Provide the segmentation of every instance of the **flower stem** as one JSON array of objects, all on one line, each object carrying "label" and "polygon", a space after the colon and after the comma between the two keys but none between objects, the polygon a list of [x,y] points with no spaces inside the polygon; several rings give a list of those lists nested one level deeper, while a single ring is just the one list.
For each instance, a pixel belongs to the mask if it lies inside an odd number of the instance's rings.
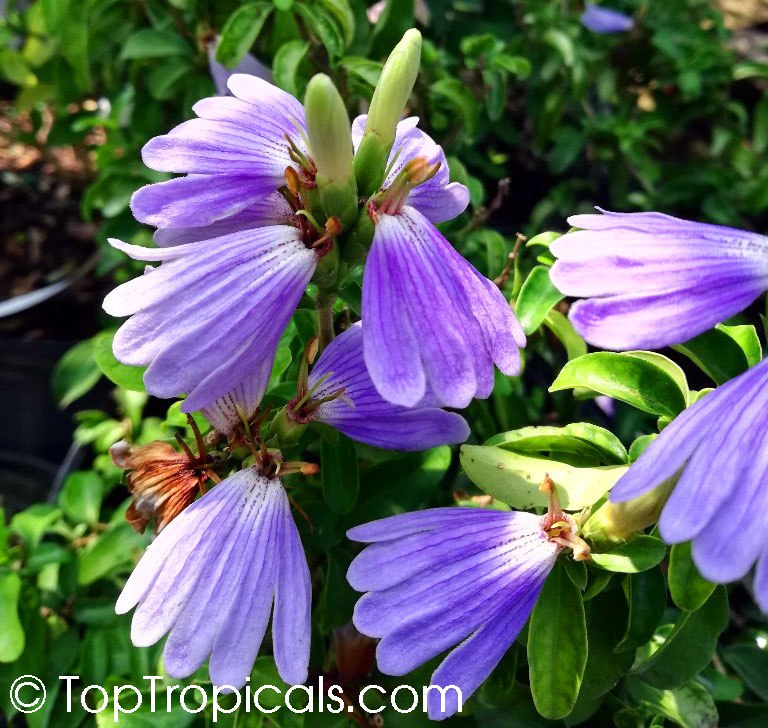
[{"label": "flower stem", "polygon": [[321,353],[334,337],[333,307],[335,300],[335,296],[326,296],[321,294],[316,301],[318,321],[317,329],[318,333],[318,348]]}]

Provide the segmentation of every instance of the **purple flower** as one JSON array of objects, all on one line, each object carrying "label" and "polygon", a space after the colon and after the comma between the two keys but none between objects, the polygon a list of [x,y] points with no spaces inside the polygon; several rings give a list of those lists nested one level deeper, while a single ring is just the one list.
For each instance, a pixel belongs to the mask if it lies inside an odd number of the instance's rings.
[{"label": "purple flower", "polygon": [[[376,659],[382,672],[399,677],[458,644],[440,664],[431,679],[431,685],[459,687],[463,699],[468,698],[491,673],[527,621],[544,582],[566,542],[551,514],[542,517],[530,513],[458,508],[434,509],[390,517],[351,529],[348,538],[370,544],[351,564],[347,578],[355,590],[366,592],[355,607],[354,624],[361,633],[380,639]],[[444,707],[436,690],[429,693],[428,713],[433,720],[448,717],[460,708],[456,691],[447,689]],[[573,519],[559,511],[557,518],[574,532]]]},{"label": "purple flower", "polygon": [[304,243],[299,229],[288,225],[256,228],[209,240],[161,248],[133,246],[111,239],[111,244],[136,259],[162,261],[161,265],[118,287],[105,298],[104,309],[112,316],[132,316],[117,332],[113,346],[116,358],[129,365],[149,365],[144,378],[147,391],[160,398],[188,394],[182,407],[185,412],[217,407],[217,400],[241,386],[245,401],[257,403],[263,394],[279,339],[313,274],[320,253]]},{"label": "purple flower", "polygon": [[[500,290],[467,262],[433,225],[458,215],[469,202],[465,186],[450,182],[445,157],[441,148],[415,126],[415,118],[399,123],[397,138],[390,157],[392,170],[383,184],[383,192],[373,198],[369,211],[376,228],[366,264],[363,287],[364,350],[366,364],[376,387],[386,400],[405,406],[416,406],[430,389],[438,403],[462,409],[475,397],[488,397],[493,388],[494,364],[507,375],[519,372],[519,348],[525,344],[525,336]],[[353,126],[353,137],[358,141],[364,121],[358,119]]]},{"label": "purple flower", "polygon": [[265,633],[273,605],[272,646],[279,673],[287,683],[296,684],[306,681],[309,657],[311,592],[309,571],[285,492],[279,479],[267,479],[252,469],[241,471],[222,482],[175,518],[152,543],[127,582],[116,604],[118,615],[137,607],[132,621],[131,636],[135,646],[150,646],[169,633],[164,650],[164,666],[170,676],[183,679],[196,671],[208,658],[211,681],[216,685],[241,688],[250,674]]},{"label": "purple flower", "polygon": [[363,357],[363,326],[358,323],[333,340],[323,352],[310,373],[307,385],[312,397],[304,397],[305,402],[294,401],[289,408],[289,416],[298,422],[321,422],[332,426],[351,438],[381,448],[408,450],[422,450],[439,445],[463,442],[470,435],[467,423],[460,415],[442,410],[427,398],[413,408],[406,408],[384,400],[373,385]]},{"label": "purple flower", "polygon": [[755,584],[756,599],[763,610],[768,612],[768,542],[765,537],[768,526],[768,365],[766,360],[703,397],[666,427],[611,491],[611,500],[621,502],[637,497],[679,474],[679,479],[661,514],[659,526],[662,537],[671,544],[692,540],[693,558],[702,575],[710,581],[723,583],[742,578],[757,561]]},{"label": "purple flower", "polygon": [[[193,108],[198,118],[184,122],[165,135],[152,138],[142,149],[144,164],[157,171],[181,173],[185,176],[143,187],[134,194],[131,204],[134,215],[139,221],[162,228],[199,228],[232,216],[260,202],[284,185],[286,167],[296,167],[296,153],[306,155],[304,108],[294,97],[260,78],[236,73],[229,78],[228,85],[235,97],[217,97],[200,100]],[[286,136],[290,138],[295,148],[292,156]]]},{"label": "purple flower", "polygon": [[768,288],[768,237],[732,228],[683,220],[659,213],[615,213],[600,210],[603,214],[576,215],[568,218],[569,224],[582,229],[565,235],[553,242],[550,249],[558,259],[551,269],[551,278],[556,287],[566,295],[587,298],[571,306],[570,318],[576,329],[590,344],[608,349],[657,348],[686,341],[742,310]]},{"label": "purple flower", "polygon": [[634,22],[630,16],[615,10],[601,7],[589,2],[585,3],[585,9],[581,16],[581,22],[588,29],[596,33],[604,34],[626,32],[632,29]]},{"label": "purple flower", "polygon": [[217,61],[216,54],[220,41],[220,37],[218,37],[207,45],[207,51],[210,73],[218,95],[223,96],[229,95],[228,81],[231,76],[237,74],[248,74],[272,83],[272,74],[269,68],[263,64],[251,54],[246,54],[243,58],[232,70]]}]

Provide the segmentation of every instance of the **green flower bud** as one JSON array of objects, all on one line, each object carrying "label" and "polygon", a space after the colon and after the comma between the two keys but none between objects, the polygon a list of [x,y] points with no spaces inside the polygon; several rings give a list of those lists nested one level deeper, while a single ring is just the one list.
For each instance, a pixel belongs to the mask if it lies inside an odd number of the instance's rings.
[{"label": "green flower bud", "polygon": [[376,192],[382,183],[387,162],[395,137],[397,124],[400,120],[413,88],[419,70],[422,40],[420,32],[415,29],[409,29],[387,59],[372,99],[363,138],[354,160],[354,168],[359,190],[367,196]]},{"label": "green flower bud", "polygon": [[587,520],[581,531],[581,536],[594,544],[603,546],[614,545],[628,541],[635,535],[649,526],[656,523],[677,479],[671,478],[644,495],[628,501],[619,503],[607,501]]},{"label": "green flower bud", "polygon": [[308,85],[305,98],[305,105],[310,154],[317,168],[316,180],[322,206],[327,217],[338,217],[345,229],[354,224],[358,214],[357,187],[353,169],[353,146],[348,115],[342,98],[329,77],[323,73],[312,78]]}]

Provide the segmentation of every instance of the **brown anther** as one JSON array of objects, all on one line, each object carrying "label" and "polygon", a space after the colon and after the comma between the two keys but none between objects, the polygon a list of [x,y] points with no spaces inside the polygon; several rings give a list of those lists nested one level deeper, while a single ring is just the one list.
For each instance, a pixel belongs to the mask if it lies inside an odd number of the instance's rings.
[{"label": "brown anther", "polygon": [[313,363],[318,354],[319,346],[319,342],[318,337],[313,336],[307,343],[305,350],[305,356],[304,354],[305,361],[309,364]]},{"label": "brown anther", "polygon": [[342,224],[340,220],[337,216],[332,216],[327,219],[325,226],[325,230],[326,234],[335,237],[339,235],[343,232],[343,228]]},{"label": "brown anther", "polygon": [[285,171],[285,175],[287,186],[290,192],[294,197],[298,198],[300,194],[301,186],[299,175],[294,168],[289,166]]}]

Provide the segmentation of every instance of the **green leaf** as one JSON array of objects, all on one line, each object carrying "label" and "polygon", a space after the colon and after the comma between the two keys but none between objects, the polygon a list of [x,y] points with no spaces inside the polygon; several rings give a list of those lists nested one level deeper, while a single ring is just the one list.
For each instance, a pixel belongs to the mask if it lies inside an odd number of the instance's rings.
[{"label": "green leaf", "polygon": [[273,60],[273,72],[275,84],[279,87],[295,96],[299,94],[297,76],[299,68],[309,49],[309,43],[299,40],[294,40],[283,44],[276,53]]},{"label": "green leaf", "polygon": [[184,81],[193,69],[190,59],[179,57],[174,57],[154,68],[149,74],[147,83],[150,94],[156,100],[167,100],[173,97],[177,91],[177,85]]},{"label": "green leaf", "polygon": [[672,630],[666,637],[660,647],[646,660],[639,665],[635,671],[648,684],[661,689],[673,689],[681,686],[697,675],[710,661],[717,645],[717,638],[727,625],[729,616],[727,592],[723,586],[719,586],[703,606],[695,612],[682,612]]},{"label": "green leaf", "polygon": [[659,416],[676,417],[687,405],[687,392],[682,390],[675,378],[664,368],[644,357],[628,353],[599,352],[584,355],[567,363],[550,388],[551,392],[577,388],[583,388],[613,397],[629,404],[642,411]]},{"label": "green leaf", "polygon": [[56,365],[52,377],[52,389],[60,407],[64,408],[88,392],[101,378],[101,372],[93,357],[94,342],[91,338],[77,344],[66,352]]},{"label": "green leaf", "polygon": [[441,101],[448,105],[462,120],[466,135],[472,139],[476,133],[479,120],[479,111],[481,106],[466,85],[456,78],[443,78],[433,83],[430,87],[430,94],[437,103]]},{"label": "green leaf", "polygon": [[66,479],[59,497],[58,502],[66,516],[76,523],[85,523],[89,524],[98,522],[104,489],[104,485],[99,475],[94,470],[88,471],[76,471],[70,474]]},{"label": "green leaf", "polygon": [[545,231],[530,238],[526,243],[526,247],[533,247],[540,246],[548,249],[552,242],[562,236],[562,233],[551,231]]},{"label": "green leaf", "polygon": [[578,697],[587,660],[587,636],[584,606],[579,588],[573,584],[559,561],[546,580],[532,613],[529,626],[527,649],[531,690],[536,709],[544,717],[554,721],[567,716],[573,708]]},{"label": "green leaf", "polygon": [[7,663],[16,661],[21,655],[24,650],[25,640],[24,630],[19,619],[18,608],[19,597],[21,589],[21,579],[15,571],[2,567],[0,571],[0,662]]},{"label": "green leaf", "polygon": [[765,678],[768,674],[768,650],[760,647],[756,644],[737,644],[727,647],[722,653],[725,660],[738,674],[752,691],[763,701],[768,701],[768,682]]},{"label": "green leaf", "polygon": [[668,576],[670,593],[675,604],[681,609],[688,611],[696,611],[709,599],[716,586],[702,577],[692,560],[691,542],[685,542],[673,546],[671,550]]},{"label": "green leaf", "polygon": [[354,13],[350,4],[349,0],[320,0],[320,3],[328,14],[335,20],[342,33],[344,50],[350,47],[354,39],[356,26]]},{"label": "green leaf", "polygon": [[652,638],[664,615],[667,600],[666,582],[661,568],[653,568],[636,574],[630,574],[624,579],[623,586],[629,610],[627,625],[622,640],[616,645],[616,651],[633,650],[645,644]]},{"label": "green leaf", "polygon": [[613,466],[584,468],[574,467],[557,461],[529,457],[497,447],[462,445],[461,450],[461,464],[468,477],[485,492],[519,510],[526,510],[547,505],[547,496],[538,489],[545,477],[549,476],[555,484],[563,507],[567,510],[575,511],[592,505],[608,491],[628,469],[624,466]]},{"label": "green leaf", "polygon": [[762,348],[756,328],[752,325],[732,325],[718,324],[715,330],[720,330],[728,335],[737,343],[744,353],[750,367],[759,363],[762,359]]},{"label": "green leaf", "polygon": [[617,547],[609,552],[599,553],[592,553],[592,563],[605,570],[622,573],[638,573],[652,568],[660,563],[666,555],[666,546],[660,539],[646,535],[637,535],[630,541]]},{"label": "green leaf", "polygon": [[255,2],[243,5],[237,8],[229,17],[222,28],[221,39],[216,52],[216,59],[228,68],[232,68],[240,62],[255,43],[266,21],[274,7],[272,3],[264,2]]},{"label": "green leaf", "polygon": [[579,697],[580,701],[589,701],[600,697],[612,689],[631,667],[634,660],[634,653],[617,651],[616,647],[621,641],[627,619],[627,605],[620,590],[614,589],[602,593],[585,603],[588,643],[588,657]]},{"label": "green leaf", "polygon": [[571,558],[563,558],[563,563],[570,579],[582,592],[586,589],[588,582],[588,574],[586,565],[584,561],[576,561]]},{"label": "green leaf", "polygon": [[140,535],[128,524],[124,522],[115,525],[108,529],[78,554],[78,584],[87,585],[129,566],[133,562],[135,555],[145,546],[145,538]]},{"label": "green leaf", "polygon": [[749,363],[744,351],[735,339],[719,328],[715,328],[700,335],[680,345],[672,347],[690,359],[716,383],[722,384],[747,370]]},{"label": "green leaf", "polygon": [[381,63],[364,58],[352,56],[346,56],[341,60],[341,65],[349,75],[353,76],[359,79],[371,89],[375,88],[380,77],[383,66]]},{"label": "green leaf", "polygon": [[134,391],[145,391],[143,377],[146,367],[133,367],[118,362],[114,356],[112,347],[115,331],[103,331],[94,338],[94,348],[93,352],[95,361],[101,372],[117,386]]},{"label": "green leaf", "polygon": [[[588,423],[572,423],[563,427],[545,426],[531,426],[499,434],[486,441],[483,445],[498,447],[525,455],[545,456],[561,462],[577,465],[624,464],[629,459],[626,450],[619,439],[609,431],[599,426]],[[573,462],[568,459],[574,456],[587,462]]]},{"label": "green leaf", "polygon": [[176,33],[170,31],[149,29],[141,29],[128,37],[120,55],[121,60],[131,60],[177,56],[192,56],[192,50],[188,43]]},{"label": "green leaf", "polygon": [[652,711],[660,713],[682,728],[711,728],[718,725],[718,712],[712,697],[704,686],[694,680],[674,690],[658,690],[635,678],[629,678],[626,684],[629,691],[633,698]]},{"label": "green leaf", "polygon": [[62,511],[50,504],[38,503],[17,514],[12,518],[10,526],[11,530],[20,536],[25,543],[29,552],[34,551],[43,535],[49,531],[55,522],[59,520]]},{"label": "green leaf", "polygon": [[316,6],[312,8],[300,4],[295,7],[296,12],[303,20],[308,30],[320,40],[332,62],[342,56],[345,49],[345,45],[342,33],[335,19],[326,12]]},{"label": "green leaf", "polygon": [[762,155],[768,148],[768,96],[764,95],[756,104],[753,112],[754,116],[752,142],[752,147],[755,154]]},{"label": "green leaf", "polygon": [[571,360],[587,354],[587,345],[583,338],[578,334],[573,326],[567,318],[557,310],[551,308],[548,312],[543,322],[561,342],[565,346],[568,359]]},{"label": "green leaf", "polygon": [[535,266],[523,284],[515,305],[515,313],[526,334],[530,335],[543,323],[549,311],[565,297],[553,285],[549,276],[549,269],[545,266]]},{"label": "green leaf", "polygon": [[348,513],[354,506],[357,500],[359,491],[359,474],[356,449],[353,441],[339,433],[338,443],[334,445],[323,440],[321,444],[321,460],[320,471],[324,498],[329,507],[334,513],[341,514]]}]

